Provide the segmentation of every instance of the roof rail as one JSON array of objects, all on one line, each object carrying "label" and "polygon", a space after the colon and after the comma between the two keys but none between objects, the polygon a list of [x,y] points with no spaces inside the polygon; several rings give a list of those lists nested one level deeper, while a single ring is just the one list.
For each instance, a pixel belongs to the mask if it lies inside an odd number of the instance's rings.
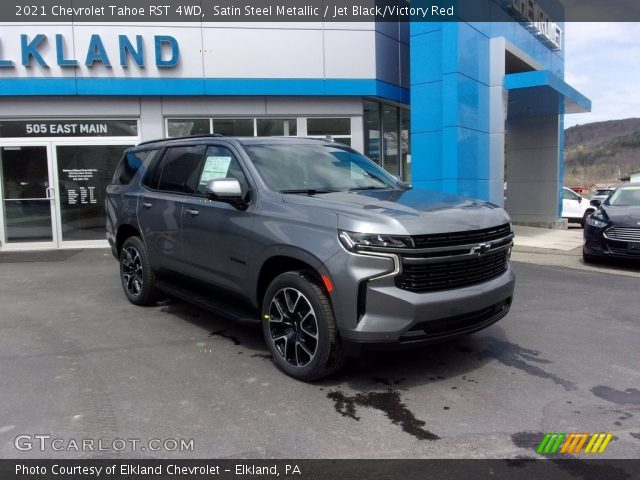
[{"label": "roof rail", "polygon": [[164,141],[190,139],[204,138],[213,137],[223,137],[223,135],[216,133],[209,133],[207,134],[199,134],[189,135],[177,137],[171,137],[152,140],[145,141],[138,144],[138,146],[143,145]]}]

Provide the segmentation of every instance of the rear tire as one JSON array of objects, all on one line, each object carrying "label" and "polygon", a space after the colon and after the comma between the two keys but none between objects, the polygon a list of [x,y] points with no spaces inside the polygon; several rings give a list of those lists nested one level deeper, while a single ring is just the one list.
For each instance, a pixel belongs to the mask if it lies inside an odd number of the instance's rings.
[{"label": "rear tire", "polygon": [[268,287],[264,297],[262,309],[262,321],[264,337],[275,364],[286,374],[301,381],[313,381],[332,374],[344,364],[344,358],[336,322],[328,295],[309,272],[297,271],[282,274],[275,278]]},{"label": "rear tire", "polygon": [[136,305],[143,306],[156,304],[158,292],[155,285],[155,274],[148,260],[146,249],[140,238],[134,236],[127,239],[120,250],[120,274],[122,286],[125,294],[130,302]]}]

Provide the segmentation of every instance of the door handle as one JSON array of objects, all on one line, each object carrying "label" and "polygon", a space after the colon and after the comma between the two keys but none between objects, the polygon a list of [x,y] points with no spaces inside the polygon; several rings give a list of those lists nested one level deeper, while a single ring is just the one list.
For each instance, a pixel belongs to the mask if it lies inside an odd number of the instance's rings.
[{"label": "door handle", "polygon": [[146,209],[147,209],[151,208],[153,204],[148,202],[142,202],[142,207]]},{"label": "door handle", "polygon": [[186,209],[185,208],[184,213],[190,216],[194,217],[199,215],[199,211],[198,210],[190,209]]},{"label": "door handle", "polygon": [[55,198],[55,189],[52,187],[47,187],[45,191],[46,193],[46,198],[51,200]]}]

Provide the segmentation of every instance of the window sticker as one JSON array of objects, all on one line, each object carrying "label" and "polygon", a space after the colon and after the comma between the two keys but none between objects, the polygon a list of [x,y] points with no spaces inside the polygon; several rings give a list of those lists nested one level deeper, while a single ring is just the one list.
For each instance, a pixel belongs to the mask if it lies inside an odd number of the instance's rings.
[{"label": "window sticker", "polygon": [[228,172],[232,159],[230,156],[208,156],[205,161],[205,164],[201,176],[199,184],[201,186],[206,185],[209,181],[227,177]]}]

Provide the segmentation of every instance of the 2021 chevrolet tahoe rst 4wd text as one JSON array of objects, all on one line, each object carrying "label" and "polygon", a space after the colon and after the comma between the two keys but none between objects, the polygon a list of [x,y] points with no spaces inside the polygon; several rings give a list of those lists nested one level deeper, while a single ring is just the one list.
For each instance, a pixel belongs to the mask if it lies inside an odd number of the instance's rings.
[{"label": "2021 chevrolet tahoe rst 4wd text", "polygon": [[513,235],[508,215],[501,207],[485,202],[412,188],[399,181],[370,160],[345,145],[325,140],[301,138],[236,138],[202,135],[145,142],[126,151],[106,192],[107,238],[119,263],[122,285],[127,298],[136,305],[151,305],[163,294],[189,301],[222,316],[249,323],[260,324],[274,363],[289,376],[308,382],[333,373],[348,358],[370,347],[412,346],[464,336],[490,326],[508,313],[512,300],[515,279],[510,264]]}]

